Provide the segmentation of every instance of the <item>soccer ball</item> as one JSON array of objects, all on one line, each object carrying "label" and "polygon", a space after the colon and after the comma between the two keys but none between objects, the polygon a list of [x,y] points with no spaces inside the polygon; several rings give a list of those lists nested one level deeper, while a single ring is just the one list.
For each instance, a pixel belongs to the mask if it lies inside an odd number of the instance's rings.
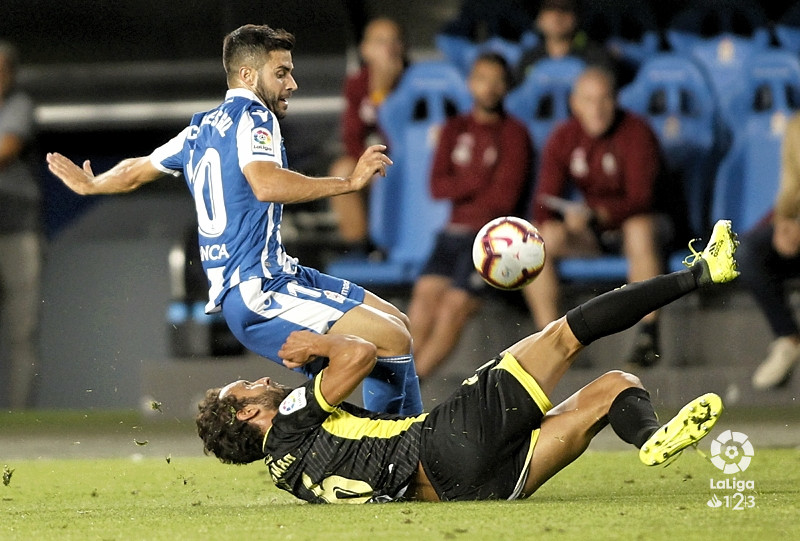
[{"label": "soccer ball", "polygon": [[473,262],[477,271],[486,282],[499,289],[508,290],[520,289],[534,280],[542,270],[545,262],[545,243],[535,226],[523,219],[511,216],[507,216],[494,219],[485,225],[477,234],[473,244]]}]

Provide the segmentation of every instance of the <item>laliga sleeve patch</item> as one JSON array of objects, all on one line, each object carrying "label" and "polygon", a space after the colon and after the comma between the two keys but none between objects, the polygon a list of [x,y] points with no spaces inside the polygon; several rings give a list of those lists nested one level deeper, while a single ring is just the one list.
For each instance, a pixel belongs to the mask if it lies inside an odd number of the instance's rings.
[{"label": "laliga sleeve patch", "polygon": [[306,392],[305,387],[300,387],[293,390],[281,403],[279,407],[279,412],[284,415],[288,415],[295,411],[302,409],[307,405]]},{"label": "laliga sleeve patch", "polygon": [[251,139],[251,149],[253,153],[258,153],[272,156],[274,155],[273,138],[270,131],[262,127],[259,127],[252,130]]}]

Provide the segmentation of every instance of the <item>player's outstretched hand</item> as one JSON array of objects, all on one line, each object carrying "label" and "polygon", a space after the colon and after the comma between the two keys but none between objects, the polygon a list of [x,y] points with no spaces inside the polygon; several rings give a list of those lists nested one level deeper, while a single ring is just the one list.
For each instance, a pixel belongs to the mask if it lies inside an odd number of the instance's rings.
[{"label": "player's outstretched hand", "polygon": [[58,153],[48,153],[46,156],[49,170],[75,192],[82,195],[90,194],[94,185],[95,176],[92,170],[89,159],[85,161],[82,168],[64,156]]},{"label": "player's outstretched hand", "polygon": [[288,337],[278,352],[279,357],[283,360],[283,364],[289,368],[294,369],[313,361],[316,357],[314,353],[319,335],[309,331],[294,331]]},{"label": "player's outstretched hand", "polygon": [[393,164],[392,160],[384,153],[386,149],[386,145],[372,145],[366,149],[359,159],[349,180],[350,180],[354,190],[358,190],[368,184],[375,175],[386,176],[386,166]]}]

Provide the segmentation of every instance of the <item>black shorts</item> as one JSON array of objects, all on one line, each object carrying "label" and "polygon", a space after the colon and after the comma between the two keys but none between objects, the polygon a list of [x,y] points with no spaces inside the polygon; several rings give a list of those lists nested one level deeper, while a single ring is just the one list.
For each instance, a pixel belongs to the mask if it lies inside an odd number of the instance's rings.
[{"label": "black shorts", "polygon": [[435,275],[444,276],[451,279],[454,287],[464,290],[477,295],[487,290],[488,285],[475,270],[472,258],[472,245],[476,234],[463,232],[456,233],[444,230],[437,234],[435,245],[428,260],[421,273],[423,275]]},{"label": "black shorts", "polygon": [[478,369],[475,375],[465,380],[460,389],[446,401],[433,409],[423,424],[421,461],[427,476],[442,501],[465,500],[512,499],[519,497],[527,477],[531,458],[544,414],[552,408],[552,404],[533,377],[525,371],[511,354],[506,353]]}]

